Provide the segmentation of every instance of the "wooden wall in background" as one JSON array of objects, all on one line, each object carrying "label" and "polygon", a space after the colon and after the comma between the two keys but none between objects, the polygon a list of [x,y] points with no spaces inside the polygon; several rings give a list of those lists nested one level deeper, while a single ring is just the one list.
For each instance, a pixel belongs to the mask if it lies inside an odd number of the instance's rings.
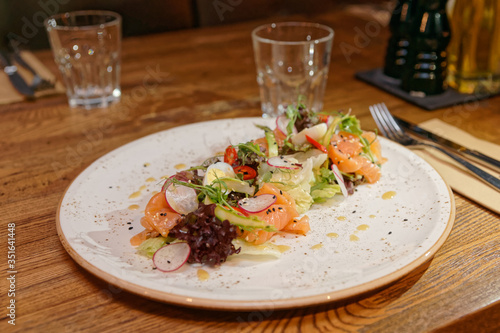
[{"label": "wooden wall in background", "polygon": [[27,46],[32,49],[48,48],[49,44],[43,24],[43,20],[48,16],[57,13],[78,10],[98,9],[115,11],[123,16],[123,35],[127,36],[190,28],[194,26],[194,21],[192,5],[192,0],[18,0],[14,1],[8,0],[0,0],[0,37],[16,35],[20,37]]},{"label": "wooden wall in background", "polygon": [[206,26],[226,24],[248,20],[299,14],[305,15],[328,11],[335,6],[358,3],[389,2],[397,0],[15,0],[0,0],[0,43],[4,43],[7,35],[19,37],[27,47],[32,49],[49,48],[48,40],[43,25],[43,20],[50,15],[67,11],[94,9],[110,10],[120,13],[123,17],[123,35],[127,36]]},{"label": "wooden wall in background", "polygon": [[332,10],[336,6],[341,6],[362,3],[394,3],[395,5],[396,0],[194,0],[196,12],[197,22],[199,26],[207,26],[225,24],[248,20],[290,15],[299,14],[307,16]]},{"label": "wooden wall in background", "polygon": [[241,0],[196,0],[198,24],[202,26],[218,25],[274,16],[284,16],[294,14],[311,14],[330,10],[334,5],[346,1],[332,0],[310,0],[306,1],[302,0],[253,0],[249,1]]}]

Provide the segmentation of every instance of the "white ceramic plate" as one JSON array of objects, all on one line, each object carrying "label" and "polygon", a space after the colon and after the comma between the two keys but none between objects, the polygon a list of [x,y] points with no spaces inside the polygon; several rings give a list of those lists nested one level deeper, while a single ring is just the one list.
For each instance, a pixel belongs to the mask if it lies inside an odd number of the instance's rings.
[{"label": "white ceramic plate", "polygon": [[[389,160],[383,167],[383,176],[377,184],[360,186],[353,196],[330,204],[314,206],[308,213],[311,223],[311,231],[304,237],[277,237],[274,243],[291,246],[279,259],[233,258],[217,268],[200,267],[210,274],[207,280],[198,279],[197,273],[200,266],[188,265],[173,273],[164,273],[154,270],[151,261],[136,254],[128,239],[142,230],[139,222],[146,204],[153,192],[161,189],[160,177],[176,173],[183,166],[199,165],[204,159],[224,150],[226,146],[260,137],[263,133],[252,124],[257,123],[273,126],[272,121],[259,118],[239,118],[192,124],[153,134],[125,145],[103,156],[81,173],[68,188],[60,204],[57,219],[57,229],[62,243],[71,256],[82,266],[97,276],[128,291],[157,300],[176,304],[203,308],[233,310],[250,310],[287,308],[324,303],[349,297],[381,287],[400,278],[432,258],[450,233],[454,218],[454,201],[449,188],[436,171],[423,160],[402,146],[381,138],[384,156]],[[383,199],[384,194],[390,191],[396,192],[392,199]]]}]

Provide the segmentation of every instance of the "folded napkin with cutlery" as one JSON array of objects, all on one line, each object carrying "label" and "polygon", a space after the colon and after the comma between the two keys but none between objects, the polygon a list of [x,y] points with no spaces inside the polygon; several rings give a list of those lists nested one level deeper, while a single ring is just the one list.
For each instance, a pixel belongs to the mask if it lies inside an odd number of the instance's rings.
[{"label": "folded napkin with cutlery", "polygon": [[[34,54],[28,51],[21,51],[20,55],[25,62],[42,78],[46,80],[54,83],[54,87],[46,89],[35,91],[35,98],[42,97],[42,96],[65,93],[65,89],[62,83],[58,81],[55,75],[41,62],[36,58]],[[26,99],[12,84],[7,75],[2,69],[0,72],[0,104],[8,104],[22,101]],[[18,72],[27,84],[30,85],[34,77],[33,73],[19,64],[15,63]]]},{"label": "folded napkin with cutlery", "polygon": [[[430,163],[441,175],[450,186],[455,191],[485,207],[497,213],[500,213],[500,192],[488,185],[469,173],[466,169],[449,157],[434,149],[430,148],[419,148],[412,150]],[[450,140],[470,149],[474,149],[490,157],[500,160],[500,146],[496,144],[476,138],[468,133],[444,122],[438,119],[433,119],[422,123],[418,125],[424,129]],[[496,177],[500,177],[500,172],[491,168],[486,167],[482,164],[472,162],[477,166]]]}]

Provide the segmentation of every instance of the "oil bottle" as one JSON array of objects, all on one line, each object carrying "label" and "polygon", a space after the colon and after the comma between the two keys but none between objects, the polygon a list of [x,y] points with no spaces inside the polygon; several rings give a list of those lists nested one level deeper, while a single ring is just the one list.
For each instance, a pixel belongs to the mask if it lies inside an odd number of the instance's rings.
[{"label": "oil bottle", "polygon": [[449,61],[448,80],[450,87],[457,89],[460,93],[492,94],[500,92],[500,0],[456,0],[451,17],[451,26],[453,34],[449,48]]}]

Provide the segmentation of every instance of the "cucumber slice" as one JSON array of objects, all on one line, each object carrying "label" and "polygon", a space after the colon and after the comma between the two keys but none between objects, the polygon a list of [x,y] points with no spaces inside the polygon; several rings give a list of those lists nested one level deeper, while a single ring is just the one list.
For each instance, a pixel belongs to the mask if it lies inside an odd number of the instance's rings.
[{"label": "cucumber slice", "polygon": [[247,217],[240,215],[233,211],[229,210],[217,205],[214,211],[215,216],[221,221],[228,220],[232,224],[237,226],[242,229],[250,231],[257,229],[259,229],[271,232],[276,230],[275,226],[269,225],[255,216],[249,216]]},{"label": "cucumber slice", "polygon": [[270,131],[266,131],[265,134],[266,139],[268,144],[268,156],[269,158],[273,157],[278,156],[278,145],[276,141],[274,133]]},{"label": "cucumber slice", "polygon": [[325,123],[321,123],[308,128],[304,129],[297,134],[291,137],[291,139],[292,143],[296,146],[300,146],[307,143],[306,135],[310,137],[316,141],[320,142],[327,132],[328,127]]},{"label": "cucumber slice", "polygon": [[[238,179],[232,178],[220,178],[211,186],[216,187],[214,186],[222,187],[222,189],[227,188],[228,192],[230,191],[248,194],[249,196],[253,196],[255,192],[255,187],[250,185],[249,184],[249,183]],[[216,182],[219,181],[224,183],[224,185]]]},{"label": "cucumber slice", "polygon": [[342,118],[335,118],[328,126],[326,133],[323,138],[323,143],[322,141],[323,146],[328,147],[330,143],[332,137],[335,132],[337,127],[340,122],[340,119]]}]

